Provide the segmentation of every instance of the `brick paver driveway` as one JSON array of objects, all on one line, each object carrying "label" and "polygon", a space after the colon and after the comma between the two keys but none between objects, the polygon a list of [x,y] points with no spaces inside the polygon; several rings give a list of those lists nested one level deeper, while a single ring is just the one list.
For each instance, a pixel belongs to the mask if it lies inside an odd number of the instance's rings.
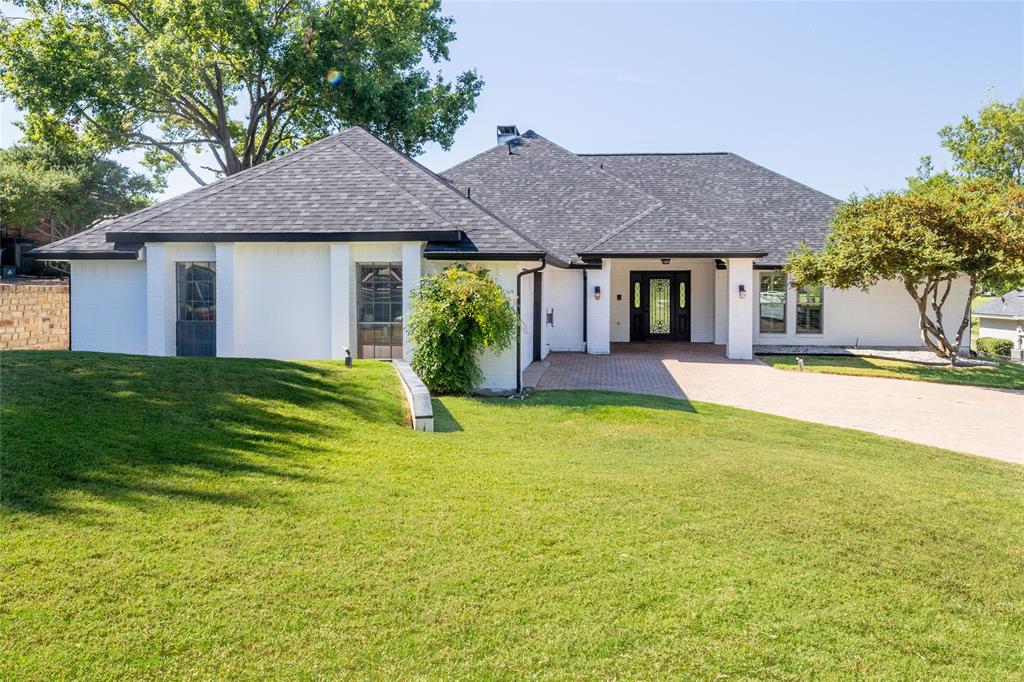
[{"label": "brick paver driveway", "polygon": [[603,356],[574,353],[551,353],[536,388],[581,388],[642,393],[717,403],[825,424],[862,430],[925,444],[1024,464],[1024,392],[881,378],[846,376],[776,370],[758,361],[727,361],[721,347],[705,344],[648,343],[644,344],[613,344],[612,354]]}]

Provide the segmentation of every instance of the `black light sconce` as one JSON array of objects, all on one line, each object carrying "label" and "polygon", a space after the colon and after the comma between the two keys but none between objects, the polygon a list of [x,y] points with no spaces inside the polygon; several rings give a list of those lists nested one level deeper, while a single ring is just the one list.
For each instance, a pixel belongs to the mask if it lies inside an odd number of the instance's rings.
[{"label": "black light sconce", "polygon": [[594,289],[594,296],[595,300],[600,300],[601,296],[601,290],[600,286],[595,286]]},{"label": "black light sconce", "polygon": [[715,259],[715,266],[716,270],[727,270],[727,265],[725,261],[721,259]]},{"label": "black light sconce", "polygon": [[745,284],[739,284],[738,288],[739,296],[742,299],[746,298],[747,293]]},{"label": "black light sconce", "polygon": [[546,313],[546,323],[551,326],[554,326],[554,310],[553,308]]},{"label": "black light sconce", "polygon": [[662,258],[661,260],[661,264],[665,265],[669,265],[671,261],[671,259],[669,258]]}]

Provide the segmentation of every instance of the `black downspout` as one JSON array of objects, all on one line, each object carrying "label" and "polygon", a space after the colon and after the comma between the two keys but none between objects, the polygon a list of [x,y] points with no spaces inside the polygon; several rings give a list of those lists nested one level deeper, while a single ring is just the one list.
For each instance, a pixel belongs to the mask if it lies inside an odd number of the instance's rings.
[{"label": "black downspout", "polygon": [[[542,258],[540,266],[535,268],[522,270],[517,276],[516,285],[516,293],[517,311],[520,322],[517,326],[516,341],[516,395],[521,395],[523,391],[522,380],[522,361],[521,354],[522,332],[522,326],[521,322],[522,316],[521,286],[522,278],[526,275],[536,273],[542,271],[546,266],[546,258]],[[535,328],[534,333],[539,333]]]},{"label": "black downspout", "polygon": [[587,333],[588,307],[587,309],[588,283],[588,278],[587,269],[583,269],[583,303],[582,318],[583,322],[582,337],[582,350],[585,354],[587,351],[587,344],[588,340]]}]

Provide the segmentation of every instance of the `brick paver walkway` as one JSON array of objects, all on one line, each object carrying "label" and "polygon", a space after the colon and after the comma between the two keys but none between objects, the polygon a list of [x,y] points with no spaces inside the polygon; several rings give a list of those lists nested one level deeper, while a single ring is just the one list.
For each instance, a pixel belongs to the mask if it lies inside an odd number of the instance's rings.
[{"label": "brick paver walkway", "polygon": [[652,394],[729,405],[803,420],[873,432],[925,444],[1024,464],[1024,392],[871,377],[859,377],[775,370],[759,361],[727,361],[721,347],[705,344],[649,343],[645,344],[613,344],[612,354],[603,356],[574,353],[550,353],[547,367],[536,386],[541,389],[583,388]]}]

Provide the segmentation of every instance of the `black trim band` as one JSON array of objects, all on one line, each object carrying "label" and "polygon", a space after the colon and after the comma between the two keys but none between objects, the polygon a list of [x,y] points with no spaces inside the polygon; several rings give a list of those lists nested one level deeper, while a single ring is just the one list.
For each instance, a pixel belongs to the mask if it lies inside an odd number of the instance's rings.
[{"label": "black trim band", "polygon": [[96,251],[73,251],[61,252],[56,254],[52,253],[35,254],[30,250],[22,255],[36,260],[53,261],[80,260],[138,260],[139,255],[138,252],[111,251],[100,252]]},{"label": "black trim band", "polygon": [[425,258],[431,260],[491,260],[495,261],[538,260],[546,255],[542,252],[528,252],[520,253],[498,252],[492,253],[470,252],[453,252],[427,251],[423,254]]},{"label": "black trim band", "polygon": [[651,253],[635,252],[586,252],[578,254],[583,258],[751,258],[755,259],[767,256],[768,252],[763,251],[751,252],[655,252]]},{"label": "black trim band", "polygon": [[400,231],[350,232],[236,232],[143,232],[111,231],[106,233],[106,241],[121,244],[142,244],[146,242],[362,242],[426,241],[447,242],[459,242],[462,238],[461,230],[404,230]]}]

